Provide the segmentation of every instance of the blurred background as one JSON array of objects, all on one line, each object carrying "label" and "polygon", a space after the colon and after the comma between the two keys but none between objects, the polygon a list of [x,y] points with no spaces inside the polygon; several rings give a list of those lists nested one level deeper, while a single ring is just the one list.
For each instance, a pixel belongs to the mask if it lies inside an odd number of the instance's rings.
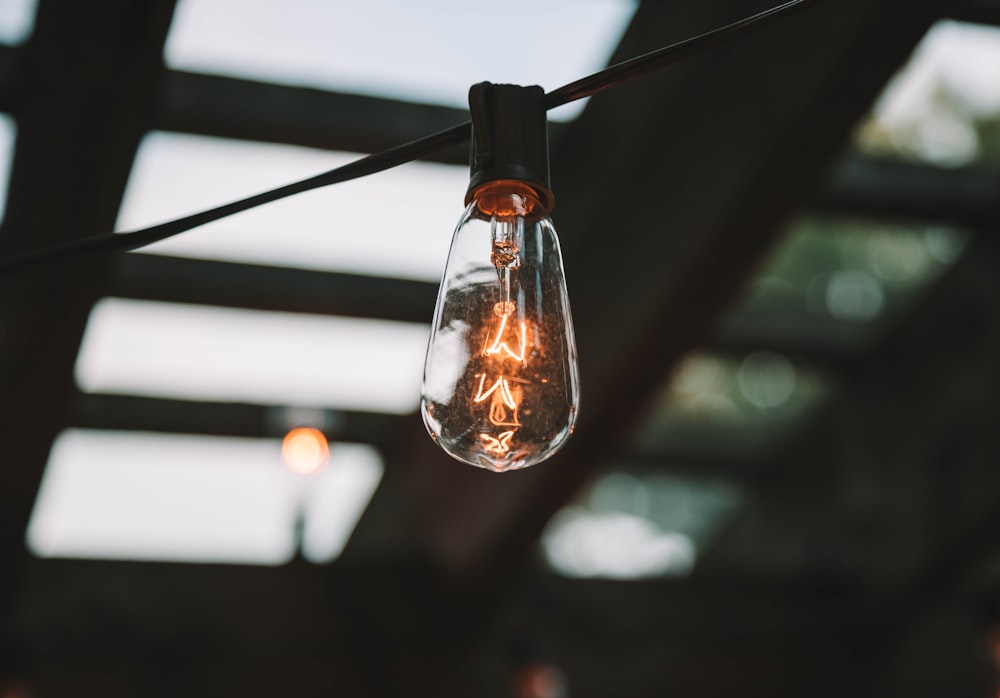
[{"label": "blurred background", "polygon": [[[467,145],[351,183],[292,197],[129,254],[82,259],[0,276],[0,698],[268,696],[549,698],[763,696],[1000,696],[1000,33],[1000,1],[832,0],[670,68],[550,114],[552,184],[581,357],[582,409],[575,436],[551,462],[501,476],[453,462],[430,442],[416,412],[422,363],[437,286],[468,181]],[[534,2],[248,0],[0,0],[0,255],[104,233],[133,230],[290,182],[465,121],[467,87],[482,80],[557,87],[598,69],[769,8],[765,0],[553,0]],[[323,439],[281,446],[291,428]]]}]

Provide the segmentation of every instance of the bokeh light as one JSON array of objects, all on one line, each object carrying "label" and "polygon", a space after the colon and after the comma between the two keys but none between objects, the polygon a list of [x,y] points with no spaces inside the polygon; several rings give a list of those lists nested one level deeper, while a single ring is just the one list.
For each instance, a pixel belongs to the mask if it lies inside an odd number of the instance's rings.
[{"label": "bokeh light", "polygon": [[326,464],[329,458],[329,446],[326,438],[322,432],[314,428],[296,428],[287,433],[283,441],[282,448],[282,454],[285,464],[293,471],[300,474],[310,474],[318,471]]},{"label": "bokeh light", "polygon": [[759,351],[751,354],[742,361],[738,370],[737,379],[741,393],[748,402],[759,408],[773,408],[784,404],[793,395],[796,385],[796,372],[792,363],[783,355],[769,351]]}]

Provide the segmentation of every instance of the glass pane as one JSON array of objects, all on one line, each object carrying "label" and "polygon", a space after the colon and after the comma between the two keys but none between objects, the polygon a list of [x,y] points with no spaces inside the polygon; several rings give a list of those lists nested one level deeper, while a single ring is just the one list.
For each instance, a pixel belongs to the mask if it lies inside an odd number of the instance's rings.
[{"label": "glass pane", "polygon": [[575,504],[559,512],[543,533],[543,548],[548,564],[559,573],[573,577],[603,577],[619,579],[636,579],[660,576],[684,576],[693,569],[699,549],[704,549],[737,508],[742,498],[741,491],[729,482],[687,479],[660,474],[614,471],[598,479]]},{"label": "glass pane", "polygon": [[0,43],[14,45],[23,43],[30,35],[33,29],[37,0],[3,0],[0,4]]},{"label": "glass pane", "polygon": [[670,378],[633,443],[633,449],[648,456],[703,456],[738,459],[761,456],[779,438],[807,418],[829,393],[833,378],[797,357],[804,350],[835,358],[865,352],[891,320],[899,317],[961,254],[970,240],[965,232],[939,226],[896,223],[844,217],[806,216],[797,221],[732,312],[723,320],[715,338],[716,346],[744,348],[728,354],[694,353],[685,359]]},{"label": "glass pane", "polygon": [[92,310],[76,365],[77,382],[84,391],[159,396],[176,398],[406,413],[416,410],[428,326],[407,323],[228,309],[214,307],[112,299],[103,299]]},{"label": "glass pane", "polygon": [[383,473],[383,462],[373,447],[351,444],[332,444],[330,462],[323,471],[301,480],[300,487],[305,517],[305,526],[302,544],[304,558],[313,562],[322,563],[329,562],[339,557],[357,523],[365,511],[381,480]]},{"label": "glass pane", "polygon": [[675,456],[689,454],[742,457],[767,446],[808,414],[828,392],[828,380],[820,373],[793,362],[784,355],[769,351],[759,351],[739,358],[697,353],[690,356],[682,362],[661,394],[633,444],[634,449],[643,453],[665,453]]},{"label": "glass pane", "polygon": [[294,556],[296,511],[302,506],[305,523],[305,551],[308,558],[327,560],[337,557],[381,478],[382,464],[374,448],[352,444],[333,444],[327,468],[306,479],[283,468],[278,440],[67,430],[55,441],[27,532],[28,545],[37,556],[230,563],[281,564]]},{"label": "glass pane", "polygon": [[6,114],[0,113],[0,221],[2,221],[5,211],[8,192],[10,168],[12,163],[16,139],[16,122],[12,117]]},{"label": "glass pane", "polygon": [[[468,167],[425,163],[412,163],[372,176],[296,196],[239,214],[143,249],[148,253],[439,281],[444,267],[451,235],[464,209],[464,196],[468,183]],[[121,231],[134,230],[222,204],[320,173],[358,159],[361,155],[154,131],[142,140],[115,227]]]},{"label": "glass pane", "polygon": [[997,77],[1000,73],[1000,28],[952,21],[940,21],[933,26],[918,46],[907,63],[888,84],[874,106],[871,113],[858,129],[856,143],[863,151],[921,161],[943,166],[957,166],[1000,155],[1000,90],[997,86]]},{"label": "glass pane", "polygon": [[[349,4],[306,0],[184,0],[178,6],[165,50],[166,63],[172,68],[454,106],[466,108],[469,85],[483,81],[540,85],[550,90],[604,67],[638,4],[631,0],[549,0],[545,2],[510,0],[502,4],[462,2],[458,0],[429,0],[417,3],[404,0],[370,0]],[[577,105],[556,114],[559,118],[572,118],[581,108]]]},{"label": "glass pane", "polygon": [[836,216],[807,216],[798,220],[746,293],[744,298],[722,323],[721,340],[738,336],[741,346],[766,341],[772,346],[824,346],[833,351],[854,349],[872,338],[875,331],[900,314],[960,256],[970,237],[962,231],[930,224],[907,224]]}]

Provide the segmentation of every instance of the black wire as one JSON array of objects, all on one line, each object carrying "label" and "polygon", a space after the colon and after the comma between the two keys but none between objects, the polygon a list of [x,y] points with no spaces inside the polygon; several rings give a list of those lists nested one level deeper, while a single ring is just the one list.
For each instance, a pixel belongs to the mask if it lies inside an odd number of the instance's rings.
[{"label": "black wire", "polygon": [[[89,237],[6,257],[0,260],[0,273],[25,269],[46,262],[107,252],[133,250],[249,209],[297,194],[373,174],[407,163],[468,140],[471,133],[471,122],[466,122],[443,131],[361,159],[315,176],[214,208],[130,233],[112,233]],[[544,98],[545,109],[551,109],[620,85],[650,72],[679,62],[727,40],[756,29],[769,22],[789,15],[822,0],[791,0],[783,4],[724,26],[615,65],[547,93]]]},{"label": "black wire", "polygon": [[791,0],[785,3],[737,21],[615,65],[549,92],[544,99],[545,109],[551,109],[618,86],[657,69],[680,62],[722,42],[759,28],[762,23],[784,17],[821,1],[817,0]]},{"label": "black wire", "polygon": [[237,201],[130,233],[112,233],[84,238],[0,259],[0,272],[17,270],[60,259],[108,252],[133,250],[249,209],[300,193],[380,172],[411,161],[468,139],[471,132],[471,122],[466,123],[451,128],[380,153],[371,155],[327,172]]}]

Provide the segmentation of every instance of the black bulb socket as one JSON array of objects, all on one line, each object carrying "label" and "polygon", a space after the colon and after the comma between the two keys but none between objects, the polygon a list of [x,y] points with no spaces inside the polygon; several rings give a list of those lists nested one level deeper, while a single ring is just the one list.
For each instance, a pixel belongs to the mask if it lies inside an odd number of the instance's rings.
[{"label": "black bulb socket", "polygon": [[484,185],[494,181],[511,180],[523,182],[535,190],[546,215],[554,209],[554,198],[550,185],[546,110],[543,105],[544,90],[539,86],[524,86],[483,82],[471,86],[469,93],[470,110],[472,121],[472,134],[470,164],[470,183],[466,196],[466,205],[470,204],[476,191]]}]

